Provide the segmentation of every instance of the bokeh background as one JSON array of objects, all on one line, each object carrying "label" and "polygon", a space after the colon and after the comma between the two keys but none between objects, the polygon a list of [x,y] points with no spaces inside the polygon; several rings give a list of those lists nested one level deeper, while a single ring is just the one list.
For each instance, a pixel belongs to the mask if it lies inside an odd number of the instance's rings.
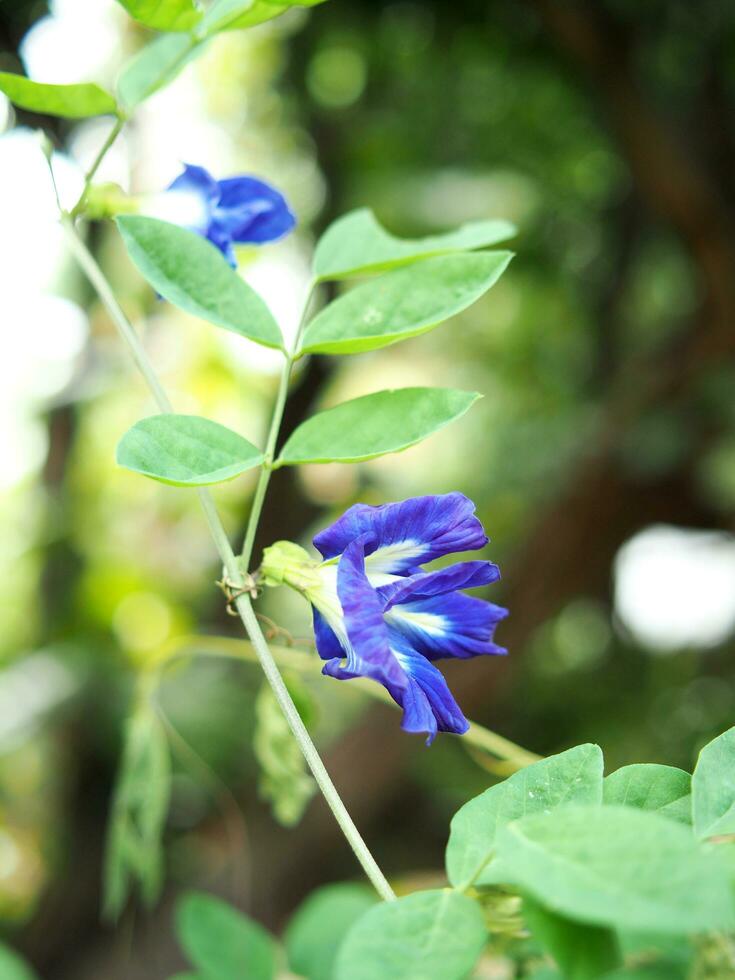
[{"label": "bokeh background", "polygon": [[[478,217],[507,217],[519,226],[511,269],[481,302],[437,331],[374,354],[308,361],[297,378],[285,425],[287,432],[318,406],[391,385],[443,384],[483,391],[485,398],[463,421],[406,453],[357,466],[322,466],[275,473],[257,547],[282,537],[304,541],[350,503],[459,489],[475,498],[505,577],[492,596],[512,610],[498,634],[510,657],[449,666],[450,681],[467,715],[542,754],[590,739],[602,744],[610,769],[635,760],[690,766],[698,747],[733,723],[735,604],[735,10],[727,1],[529,0],[332,0],[251,31],[222,36],[166,90],[149,101],[106,159],[98,177],[143,197],[162,189],[188,160],[223,176],[245,171],[267,177],[285,191],[299,216],[299,232],[281,244],[240,255],[242,272],[271,304],[285,332],[293,331],[314,239],[337,214],[367,204],[393,233],[420,236]],[[54,134],[61,191],[72,199],[110,121],[67,123],[15,111],[0,95],[1,416],[0,791],[0,918],[3,933],[50,980],[163,978],[180,964],[170,926],[172,900],[184,886],[219,892],[276,930],[311,886],[356,875],[354,861],[321,800],[314,799],[297,828],[279,827],[262,795],[253,744],[260,679],[257,668],[214,658],[192,659],[167,672],[160,697],[175,755],[174,793],[166,831],[166,883],[162,901],[151,913],[133,905],[115,929],[99,921],[103,842],[123,729],[138,668],[184,634],[239,635],[213,583],[219,571],[195,497],[116,469],[113,446],[127,427],[154,409],[103,311],[64,250],[35,127]],[[440,868],[449,817],[462,802],[495,779],[486,759],[441,736],[431,749],[399,731],[397,713],[317,673],[299,677],[331,772],[380,862],[400,880],[420,881]],[[178,409],[215,417],[256,442],[263,437],[277,378],[277,357],[158,303],[129,263],[111,225],[90,226],[90,242],[144,338]],[[121,63],[148,39],[113,0],[0,0],[0,67],[49,82],[113,81]],[[248,474],[215,491],[234,541],[247,515],[254,480]],[[271,595],[264,608],[298,636],[308,633],[307,611],[287,596]]]}]

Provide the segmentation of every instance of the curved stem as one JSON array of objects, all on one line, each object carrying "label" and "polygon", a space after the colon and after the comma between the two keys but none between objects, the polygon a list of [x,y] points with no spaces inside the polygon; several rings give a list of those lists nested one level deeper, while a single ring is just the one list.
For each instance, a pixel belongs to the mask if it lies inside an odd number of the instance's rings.
[{"label": "curved stem", "polygon": [[[235,603],[242,622],[257,654],[265,675],[318,786],[363,869],[378,893],[385,900],[394,900],[395,895],[352,820],[329,775],[289,693],[259,625],[249,598],[242,594]],[[118,303],[103,273],[77,232],[70,218],[64,217],[62,221],[74,253],[107,309],[145,378],[161,410],[165,412],[173,411],[171,404],[136,333]],[[232,549],[211,495],[206,489],[198,489],[198,495],[214,541],[227,575],[233,586],[243,588],[244,580],[240,564]]]},{"label": "curved stem", "polygon": [[91,183],[98,169],[107,153],[119,135],[124,125],[125,121],[124,117],[119,116],[85,176],[83,190],[77,202],[72,209],[71,214],[73,216],[80,214],[84,207]]},{"label": "curved stem", "polygon": [[275,452],[286,403],[292,370],[296,359],[312,296],[317,282],[312,279],[308,284],[300,316],[299,323],[291,352],[287,355],[282,371],[266,443],[265,462],[261,470],[252,503],[241,554],[241,563],[244,569],[249,567],[256,535],[265,497],[272,471]]}]

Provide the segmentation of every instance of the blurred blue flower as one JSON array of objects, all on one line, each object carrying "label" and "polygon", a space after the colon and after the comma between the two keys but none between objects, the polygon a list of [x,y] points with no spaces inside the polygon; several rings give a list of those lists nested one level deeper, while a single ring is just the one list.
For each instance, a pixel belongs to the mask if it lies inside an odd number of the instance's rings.
[{"label": "blurred blue flower", "polygon": [[425,496],[375,507],[358,503],[313,539],[325,561],[315,564],[304,550],[288,542],[280,542],[265,551],[262,573],[269,584],[288,584],[302,592],[312,604],[317,648],[325,663],[323,672],[340,680],[366,676],[382,683],[403,710],[402,728],[408,732],[427,732],[429,745],[438,731],[465,733],[469,726],[434,661],[448,657],[464,659],[480,655],[506,653],[492,641],[495,627],[508,611],[487,601],[465,595],[461,590],[491,583],[500,578],[498,566],[483,560],[465,561],[431,572],[420,566],[451,553],[482,548],[488,541],[471,500],[458,492],[439,496]]},{"label": "blurred blue flower", "polygon": [[262,244],[278,240],[292,230],[296,221],[284,197],[272,186],[252,176],[242,176],[216,181],[204,167],[185,164],[184,171],[166,190],[166,215],[169,219],[207,238],[223,253],[232,267],[236,266],[233,243]]}]

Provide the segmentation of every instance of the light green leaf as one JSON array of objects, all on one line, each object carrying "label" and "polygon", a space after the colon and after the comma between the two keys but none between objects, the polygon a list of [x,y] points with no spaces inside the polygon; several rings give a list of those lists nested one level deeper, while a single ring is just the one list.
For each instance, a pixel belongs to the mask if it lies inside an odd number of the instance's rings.
[{"label": "light green leaf", "polygon": [[[255,707],[256,726],[253,741],[254,752],[260,767],[259,795],[271,804],[274,816],[283,826],[293,826],[299,822],[306,807],[315,794],[317,787],[307,768],[304,758],[269,684],[264,682],[256,698]],[[308,691],[294,676],[287,679],[287,686],[303,720],[308,727],[315,708]]]},{"label": "light green leaf", "polygon": [[366,885],[347,883],[324,886],[312,893],[299,908],[288,925],[284,938],[289,964],[291,971],[310,980],[332,980],[335,960],[340,942],[357,919],[377,902],[375,892]]},{"label": "light green leaf", "polygon": [[594,925],[582,924],[561,916],[526,896],[523,903],[523,914],[532,934],[553,957],[567,980],[595,980],[623,963],[616,935],[611,929]]},{"label": "light green leaf", "polygon": [[103,908],[105,917],[116,920],[124,907],[133,881],[137,879],[144,903],[152,905],[158,897],[163,880],[163,857],[161,839],[169,804],[171,776],[170,759],[166,735],[161,723],[147,699],[142,699],[126,724],[122,759],[115,789],[105,855]]},{"label": "light green leaf", "polygon": [[19,955],[2,942],[0,942],[0,977],[3,980],[37,980],[37,976],[30,966],[23,961]]},{"label": "light green leaf", "polygon": [[606,777],[603,784],[603,802],[607,804],[617,804],[635,807],[644,810],[654,810],[670,818],[691,825],[691,778],[689,774],[677,768],[658,764],[636,764],[623,767]]},{"label": "light green leaf", "polygon": [[498,220],[477,221],[466,224],[451,232],[412,240],[394,237],[382,227],[369,209],[361,208],[342,216],[329,226],[320,239],[315,250],[313,265],[314,276],[321,280],[335,279],[388,269],[397,266],[411,263],[426,257],[487,247],[512,237],[517,231],[509,222]]},{"label": "light green leaf", "polygon": [[200,33],[204,36],[209,36],[222,31],[252,27],[278,16],[288,9],[288,4],[284,2],[270,2],[270,0],[215,0],[206,13],[199,27]]},{"label": "light green leaf", "polygon": [[481,953],[488,936],[480,906],[464,895],[448,890],[417,892],[392,902],[380,903],[369,910],[350,928],[338,953],[333,980],[458,980],[467,976]]},{"label": "light green leaf", "polygon": [[487,878],[486,870],[495,853],[497,835],[504,825],[520,817],[537,812],[545,812],[562,804],[577,803],[602,803],[603,756],[598,745],[584,744],[530,765],[471,800],[456,813],[451,822],[446,856],[447,872],[450,882],[457,888],[471,882],[481,886]]},{"label": "light green leaf", "polygon": [[347,354],[373,350],[423,333],[465,309],[478,299],[497,281],[512,257],[508,251],[440,256],[394,271],[356,287],[330,304],[315,317],[306,328],[300,353]]},{"label": "light green leaf", "polygon": [[137,215],[125,215],[118,218],[117,223],[130,257],[141,273],[159,294],[186,312],[266,346],[281,349],[283,345],[281,333],[265,302],[228,264],[216,247],[196,233],[159,219]]},{"label": "light green leaf", "polygon": [[123,68],[118,80],[117,87],[118,96],[128,110],[132,109],[158,90],[171,82],[189,62],[200,55],[204,49],[203,43],[196,41],[189,33],[171,33],[157,37],[133,57]]},{"label": "light green leaf", "polygon": [[494,881],[516,885],[553,911],[580,922],[650,932],[690,934],[735,927],[735,907],[727,866],[713,851],[704,849],[686,827],[652,812],[617,805],[594,806],[570,805],[545,813],[531,815],[507,824],[497,836],[498,864]]},{"label": "light green leaf", "polygon": [[191,892],[178,901],[175,918],[176,934],[183,949],[203,980],[272,980],[276,973],[276,946],[270,934],[259,925],[223,901],[205,893]]},{"label": "light green leaf", "polygon": [[193,0],[117,0],[133,18],[151,29],[162,31],[186,31],[195,26],[202,16],[200,6]]},{"label": "light green leaf", "polygon": [[50,115],[69,118],[81,118],[106,114],[114,114],[118,111],[115,99],[96,84],[92,83],[70,84],[50,84],[35,82],[21,75],[0,71],[0,90],[16,105],[27,110]]},{"label": "light green leaf", "polygon": [[284,445],[276,466],[305,463],[356,462],[403,450],[419,442],[464,414],[481,395],[452,389],[430,388],[406,388],[379,392],[352,400],[312,416],[297,428]]},{"label": "light green leaf", "polygon": [[695,833],[701,838],[731,834],[735,834],[735,726],[709,743],[701,750],[692,779],[692,804]]},{"label": "light green leaf", "polygon": [[117,447],[116,460],[120,466],[170,485],[188,487],[203,486],[228,481],[246,471],[262,464],[264,457],[262,452],[235,432],[206,418],[172,413],[153,416],[140,420],[124,434]]}]

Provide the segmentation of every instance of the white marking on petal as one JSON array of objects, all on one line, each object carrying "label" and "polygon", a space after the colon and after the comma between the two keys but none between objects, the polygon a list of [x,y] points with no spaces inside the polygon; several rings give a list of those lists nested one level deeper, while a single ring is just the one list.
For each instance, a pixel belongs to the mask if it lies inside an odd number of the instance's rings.
[{"label": "white marking on petal", "polygon": [[366,571],[370,570],[371,575],[382,572],[387,573],[395,572],[397,563],[402,563],[407,559],[419,559],[425,552],[425,545],[412,539],[407,540],[383,546],[379,548],[365,558]]},{"label": "white marking on petal", "polygon": [[153,196],[146,202],[145,211],[149,215],[204,234],[207,229],[209,218],[206,204],[201,195],[193,191],[173,189]]},{"label": "white marking on petal", "polygon": [[385,613],[385,617],[399,627],[404,623],[417,628],[431,635],[439,636],[446,634],[447,624],[445,617],[435,613],[415,612],[396,605]]}]

